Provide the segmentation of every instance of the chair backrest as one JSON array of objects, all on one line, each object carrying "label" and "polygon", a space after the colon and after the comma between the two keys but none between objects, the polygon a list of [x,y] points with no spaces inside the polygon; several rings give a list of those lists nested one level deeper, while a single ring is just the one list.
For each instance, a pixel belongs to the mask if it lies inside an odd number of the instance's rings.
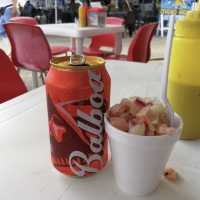
[{"label": "chair backrest", "polygon": [[125,24],[125,20],[123,18],[117,17],[107,17],[106,20],[106,24],[120,25],[124,25]]},{"label": "chair backrest", "polygon": [[22,16],[18,16],[16,17],[12,17],[10,20],[10,22],[14,23],[18,23],[32,25],[33,26],[38,24],[37,20],[35,18],[31,17]]},{"label": "chair backrest", "polygon": [[15,68],[15,67],[7,55],[0,49],[0,103],[2,103],[15,97],[27,92],[27,88],[18,74]]},{"label": "chair backrest", "polygon": [[[94,49],[98,49],[98,50],[102,47],[107,47],[114,48],[116,43],[116,41],[115,34],[102,34],[100,35],[99,35],[92,37],[91,43],[90,43],[89,47]],[[106,20],[106,24],[117,25],[124,25],[124,19],[117,17],[107,17]]]},{"label": "chair backrest", "polygon": [[14,63],[17,67],[22,67],[29,70],[34,71],[44,71],[49,69],[49,62],[51,58],[51,51],[47,40],[44,34],[41,29],[37,26],[27,25],[28,24],[12,23],[8,23],[4,25],[4,26],[11,45],[11,53],[12,59]]},{"label": "chair backrest", "polygon": [[128,59],[126,60],[131,61],[143,62],[145,63],[149,61],[151,54],[151,41],[158,24],[156,23],[150,23],[140,27],[136,32],[136,33],[129,47],[128,54]]}]

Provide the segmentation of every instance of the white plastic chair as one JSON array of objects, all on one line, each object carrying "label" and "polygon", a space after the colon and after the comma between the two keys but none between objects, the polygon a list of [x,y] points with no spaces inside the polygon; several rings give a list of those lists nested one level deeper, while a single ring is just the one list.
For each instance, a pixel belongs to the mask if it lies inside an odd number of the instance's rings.
[{"label": "white plastic chair", "polygon": [[[161,14],[160,16],[159,23],[157,30],[157,35],[161,35],[161,37],[163,37],[166,35],[164,34],[166,30],[167,33],[169,29],[169,23],[170,15]],[[186,15],[176,15],[176,20],[178,20],[184,17]]]},{"label": "white plastic chair", "polygon": [[[161,37],[164,37],[165,30],[167,33],[169,29],[169,23],[170,15],[160,14],[159,24],[157,30],[157,35],[159,35],[160,33]],[[184,15],[176,15],[176,20],[178,20],[184,17]],[[197,4],[198,3],[193,3],[192,6],[192,10],[194,10],[196,8]]]}]

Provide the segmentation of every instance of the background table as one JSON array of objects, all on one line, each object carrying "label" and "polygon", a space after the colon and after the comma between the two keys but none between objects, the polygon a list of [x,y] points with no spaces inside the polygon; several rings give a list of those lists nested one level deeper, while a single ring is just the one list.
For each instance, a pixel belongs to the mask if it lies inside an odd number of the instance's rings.
[{"label": "background table", "polygon": [[76,53],[80,55],[82,52],[83,46],[83,42],[84,38],[107,33],[115,33],[116,35],[116,47],[114,51],[115,54],[118,55],[121,53],[122,47],[122,33],[125,31],[124,26],[120,25],[107,25],[104,27],[83,27],[85,28],[78,27],[78,25],[74,23],[67,23],[63,24],[53,24],[39,25],[40,27],[47,36],[69,37],[77,39],[76,40],[76,44],[74,44],[74,40],[72,40],[72,49],[75,45],[76,47]]},{"label": "background table", "polygon": [[[116,185],[113,175],[111,163],[110,161],[104,170],[92,177],[84,178],[70,178],[59,173],[52,167],[50,159],[50,150],[47,121],[47,114],[44,87],[41,87],[6,103],[0,105],[0,200],[98,200],[186,200],[200,200],[200,158],[199,154],[200,150],[200,141],[179,141],[173,152],[168,165],[176,169],[180,175],[179,180],[174,184],[163,179],[157,191],[146,197],[141,197],[127,196],[120,192]],[[112,79],[112,103],[115,103],[123,97],[127,97],[133,95],[152,96],[159,96],[161,66],[148,64],[131,63],[119,61],[107,61],[107,67]]]}]

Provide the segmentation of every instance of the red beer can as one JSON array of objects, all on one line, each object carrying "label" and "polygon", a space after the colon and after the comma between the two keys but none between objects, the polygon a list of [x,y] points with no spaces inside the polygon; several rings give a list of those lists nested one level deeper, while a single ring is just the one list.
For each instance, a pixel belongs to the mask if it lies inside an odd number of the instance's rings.
[{"label": "red beer can", "polygon": [[46,88],[48,112],[49,131],[50,135],[51,153],[52,162],[56,169],[67,175],[74,176],[88,176],[92,175],[100,170],[105,166],[108,159],[108,137],[105,132],[103,115],[109,107],[110,101],[110,78],[105,66],[105,62],[102,58],[89,56],[87,57],[75,56],[73,57],[63,57],[53,58],[51,62],[51,66],[46,79]]}]

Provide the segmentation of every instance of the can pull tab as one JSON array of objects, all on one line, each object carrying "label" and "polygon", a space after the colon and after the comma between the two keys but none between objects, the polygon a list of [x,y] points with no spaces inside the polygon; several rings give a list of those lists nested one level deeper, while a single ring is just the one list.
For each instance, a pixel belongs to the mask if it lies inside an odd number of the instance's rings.
[{"label": "can pull tab", "polygon": [[86,65],[86,60],[85,56],[81,55],[77,55],[73,54],[70,56],[69,57],[69,64],[73,66],[77,66]]}]

